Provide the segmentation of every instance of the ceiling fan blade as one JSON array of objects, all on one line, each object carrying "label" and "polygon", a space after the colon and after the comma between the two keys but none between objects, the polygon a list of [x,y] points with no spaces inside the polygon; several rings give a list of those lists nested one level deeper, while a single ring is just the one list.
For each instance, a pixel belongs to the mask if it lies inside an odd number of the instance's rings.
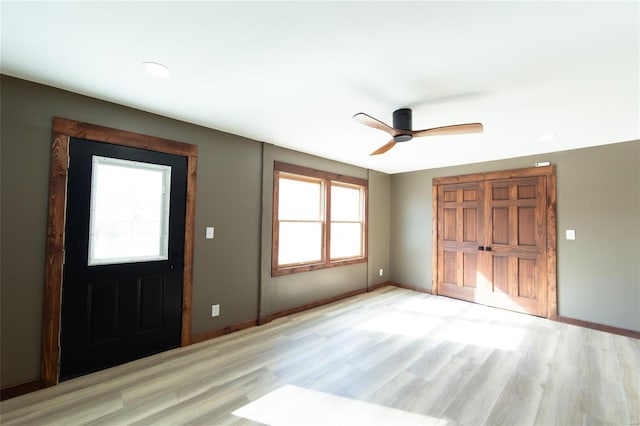
[{"label": "ceiling fan blade", "polygon": [[370,154],[371,156],[376,155],[382,154],[388,151],[396,145],[396,143],[393,139],[390,141]]},{"label": "ceiling fan blade", "polygon": [[384,131],[388,133],[394,137],[396,131],[394,129],[383,122],[372,117],[364,113],[358,113],[353,116],[353,118],[362,124],[370,127]]},{"label": "ceiling fan blade", "polygon": [[466,124],[462,124],[438,127],[434,128],[414,131],[412,133],[413,137],[429,136],[444,135],[451,135],[473,133],[478,133],[483,131],[483,125],[480,123],[468,123]]}]

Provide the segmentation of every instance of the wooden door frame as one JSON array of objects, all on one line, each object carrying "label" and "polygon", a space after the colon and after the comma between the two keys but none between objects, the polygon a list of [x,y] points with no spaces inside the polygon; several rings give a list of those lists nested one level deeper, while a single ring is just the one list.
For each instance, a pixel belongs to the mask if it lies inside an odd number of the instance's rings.
[{"label": "wooden door frame", "polygon": [[547,286],[547,318],[553,318],[557,316],[557,233],[556,210],[556,188],[555,165],[548,166],[470,174],[466,175],[433,178],[432,183],[432,294],[439,294],[438,280],[438,186],[440,185],[504,179],[542,176],[546,178],[546,220],[547,224],[546,235],[546,264]]},{"label": "wooden door frame", "polygon": [[189,345],[191,341],[191,325],[193,266],[193,251],[195,216],[196,171],[198,147],[194,145],[76,121],[57,117],[53,117],[53,141],[51,147],[51,156],[48,210],[42,340],[41,379],[46,387],[58,384],[60,353],[60,333],[66,215],[67,193],[67,183],[69,160],[69,145],[71,137],[177,155],[187,157],[187,178],[184,245],[184,268],[183,273],[181,346]]}]

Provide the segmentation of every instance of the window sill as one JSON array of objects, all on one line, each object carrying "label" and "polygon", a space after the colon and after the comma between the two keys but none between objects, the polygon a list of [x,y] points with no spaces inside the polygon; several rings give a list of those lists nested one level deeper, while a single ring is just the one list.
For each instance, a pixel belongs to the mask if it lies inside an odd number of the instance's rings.
[{"label": "window sill", "polygon": [[329,263],[311,264],[296,266],[272,268],[271,275],[272,277],[288,275],[297,273],[314,271],[319,270],[364,263],[368,261],[368,257],[361,257],[363,258],[341,260],[337,260]]}]

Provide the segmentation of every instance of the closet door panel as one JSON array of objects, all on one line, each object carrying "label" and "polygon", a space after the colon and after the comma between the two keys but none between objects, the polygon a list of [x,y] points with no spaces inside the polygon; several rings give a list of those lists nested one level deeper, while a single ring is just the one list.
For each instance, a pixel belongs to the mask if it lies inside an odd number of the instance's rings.
[{"label": "closet door panel", "polygon": [[482,281],[478,277],[480,267],[478,255],[479,238],[483,221],[481,199],[481,187],[479,183],[440,185],[438,198],[443,201],[439,203],[438,214],[438,273],[440,294],[471,301],[475,301],[477,284]]},{"label": "closet door panel", "polygon": [[443,295],[497,307],[546,317],[548,312],[547,299],[548,262],[547,255],[547,183],[548,175],[535,175],[536,169],[524,169],[519,171],[497,172],[485,175],[462,176],[447,178],[439,178],[435,187],[437,218],[434,228],[437,233],[436,272],[435,276],[437,293]]}]

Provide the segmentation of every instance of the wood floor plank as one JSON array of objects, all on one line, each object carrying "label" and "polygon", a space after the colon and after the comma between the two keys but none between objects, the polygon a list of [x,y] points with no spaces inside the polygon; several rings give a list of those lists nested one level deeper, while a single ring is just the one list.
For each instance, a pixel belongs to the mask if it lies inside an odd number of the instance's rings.
[{"label": "wood floor plank", "polygon": [[427,385],[419,391],[413,398],[409,399],[403,407],[404,409],[438,418],[442,418],[450,421],[454,420],[445,415],[445,410],[459,394],[467,382],[471,379],[474,368],[470,362],[454,355],[449,361],[447,368],[442,369],[438,375],[429,380],[425,380]]},{"label": "wood floor plank", "polygon": [[345,363],[337,364],[333,362],[331,369],[316,370],[310,373],[306,372],[291,380],[287,380],[287,384],[299,386],[308,389],[328,393],[335,393],[348,381],[350,377],[354,377],[359,373],[353,367]]},{"label": "wood floor plank", "polygon": [[108,413],[102,416],[97,416],[86,424],[93,426],[118,426],[127,423],[131,423],[143,419],[163,410],[175,405],[178,401],[174,392],[168,390],[161,393],[152,395],[124,405],[120,410]]},{"label": "wood floor plank", "polygon": [[[122,425],[127,424],[254,425],[258,422],[231,413],[291,385],[305,391],[305,403],[313,407],[313,398],[340,398],[340,412],[329,413],[333,423],[358,425],[359,410],[367,409],[397,418],[420,419],[427,424],[457,425],[482,424],[552,425],[597,424],[640,425],[640,341],[634,339],[460,301],[391,287],[360,295],[191,346],[180,348],[65,382],[58,385],[0,403],[0,423],[10,425]],[[294,402],[288,400],[269,408],[286,414]]]},{"label": "wood floor plank", "polygon": [[546,328],[535,327],[528,333],[526,341],[527,345],[523,348],[523,356],[517,366],[518,372],[535,379],[542,384],[547,381],[553,358],[557,350],[558,342],[560,335],[559,330]]},{"label": "wood floor plank", "polygon": [[544,391],[543,385],[536,378],[518,371],[516,368],[506,383],[487,418],[484,421],[485,424],[498,425],[532,424],[535,420],[537,413],[538,407]]},{"label": "wood floor plank", "polygon": [[69,406],[47,407],[49,408],[41,410],[35,410],[26,415],[12,421],[2,421],[2,425],[38,425],[42,424],[53,425],[85,424],[98,417],[116,412],[122,408],[123,404],[119,395],[111,393],[87,400],[83,400],[82,403],[75,404],[72,410]]},{"label": "wood floor plank", "polygon": [[616,350],[620,372],[620,379],[622,383],[626,409],[628,416],[628,424],[633,425],[640,425],[640,386],[638,385],[640,382],[640,340],[622,336],[614,336],[614,347]]},{"label": "wood floor plank", "polygon": [[[588,403],[593,413],[593,417],[610,424],[621,424],[630,423],[629,415],[625,398],[624,386],[622,380],[618,356],[616,352],[600,347],[596,347],[588,345],[590,349],[588,353],[588,357],[591,367],[588,373],[583,376],[584,386],[590,388],[592,392],[585,392],[585,395],[589,395],[591,399]],[[598,383],[598,387],[591,387],[591,383]],[[640,382],[640,370],[637,377]]]},{"label": "wood floor plank", "polygon": [[486,424],[499,425],[532,424],[535,420],[538,409],[550,371],[550,363],[556,351],[559,334],[552,329],[534,329],[529,334],[523,355],[506,383],[491,412],[486,420]]},{"label": "wood floor plank", "polygon": [[415,392],[423,388],[427,384],[426,380],[419,378],[408,372],[403,371],[395,376],[368,398],[368,401],[385,406],[392,407],[405,406]]},{"label": "wood floor plank", "polygon": [[518,353],[494,349],[484,363],[479,367],[468,382],[464,386],[453,401],[443,413],[448,417],[462,424],[485,424],[486,419],[493,408],[501,392],[519,360]]},{"label": "wood floor plank", "polygon": [[441,374],[441,370],[448,368],[452,358],[460,353],[465,347],[464,343],[443,341],[432,339],[428,339],[432,345],[430,350],[426,350],[422,355],[411,364],[407,366],[407,371],[427,380],[431,380],[437,375]]},{"label": "wood floor plank", "polygon": [[584,329],[574,326],[562,327],[557,347],[552,360],[548,380],[545,384],[545,388],[534,423],[540,425],[547,425],[551,423],[560,424],[586,424],[590,418],[589,407],[585,406],[585,396],[583,392],[589,392],[589,389],[583,389],[581,377],[589,367],[586,354],[583,349],[585,345],[585,336]]}]

